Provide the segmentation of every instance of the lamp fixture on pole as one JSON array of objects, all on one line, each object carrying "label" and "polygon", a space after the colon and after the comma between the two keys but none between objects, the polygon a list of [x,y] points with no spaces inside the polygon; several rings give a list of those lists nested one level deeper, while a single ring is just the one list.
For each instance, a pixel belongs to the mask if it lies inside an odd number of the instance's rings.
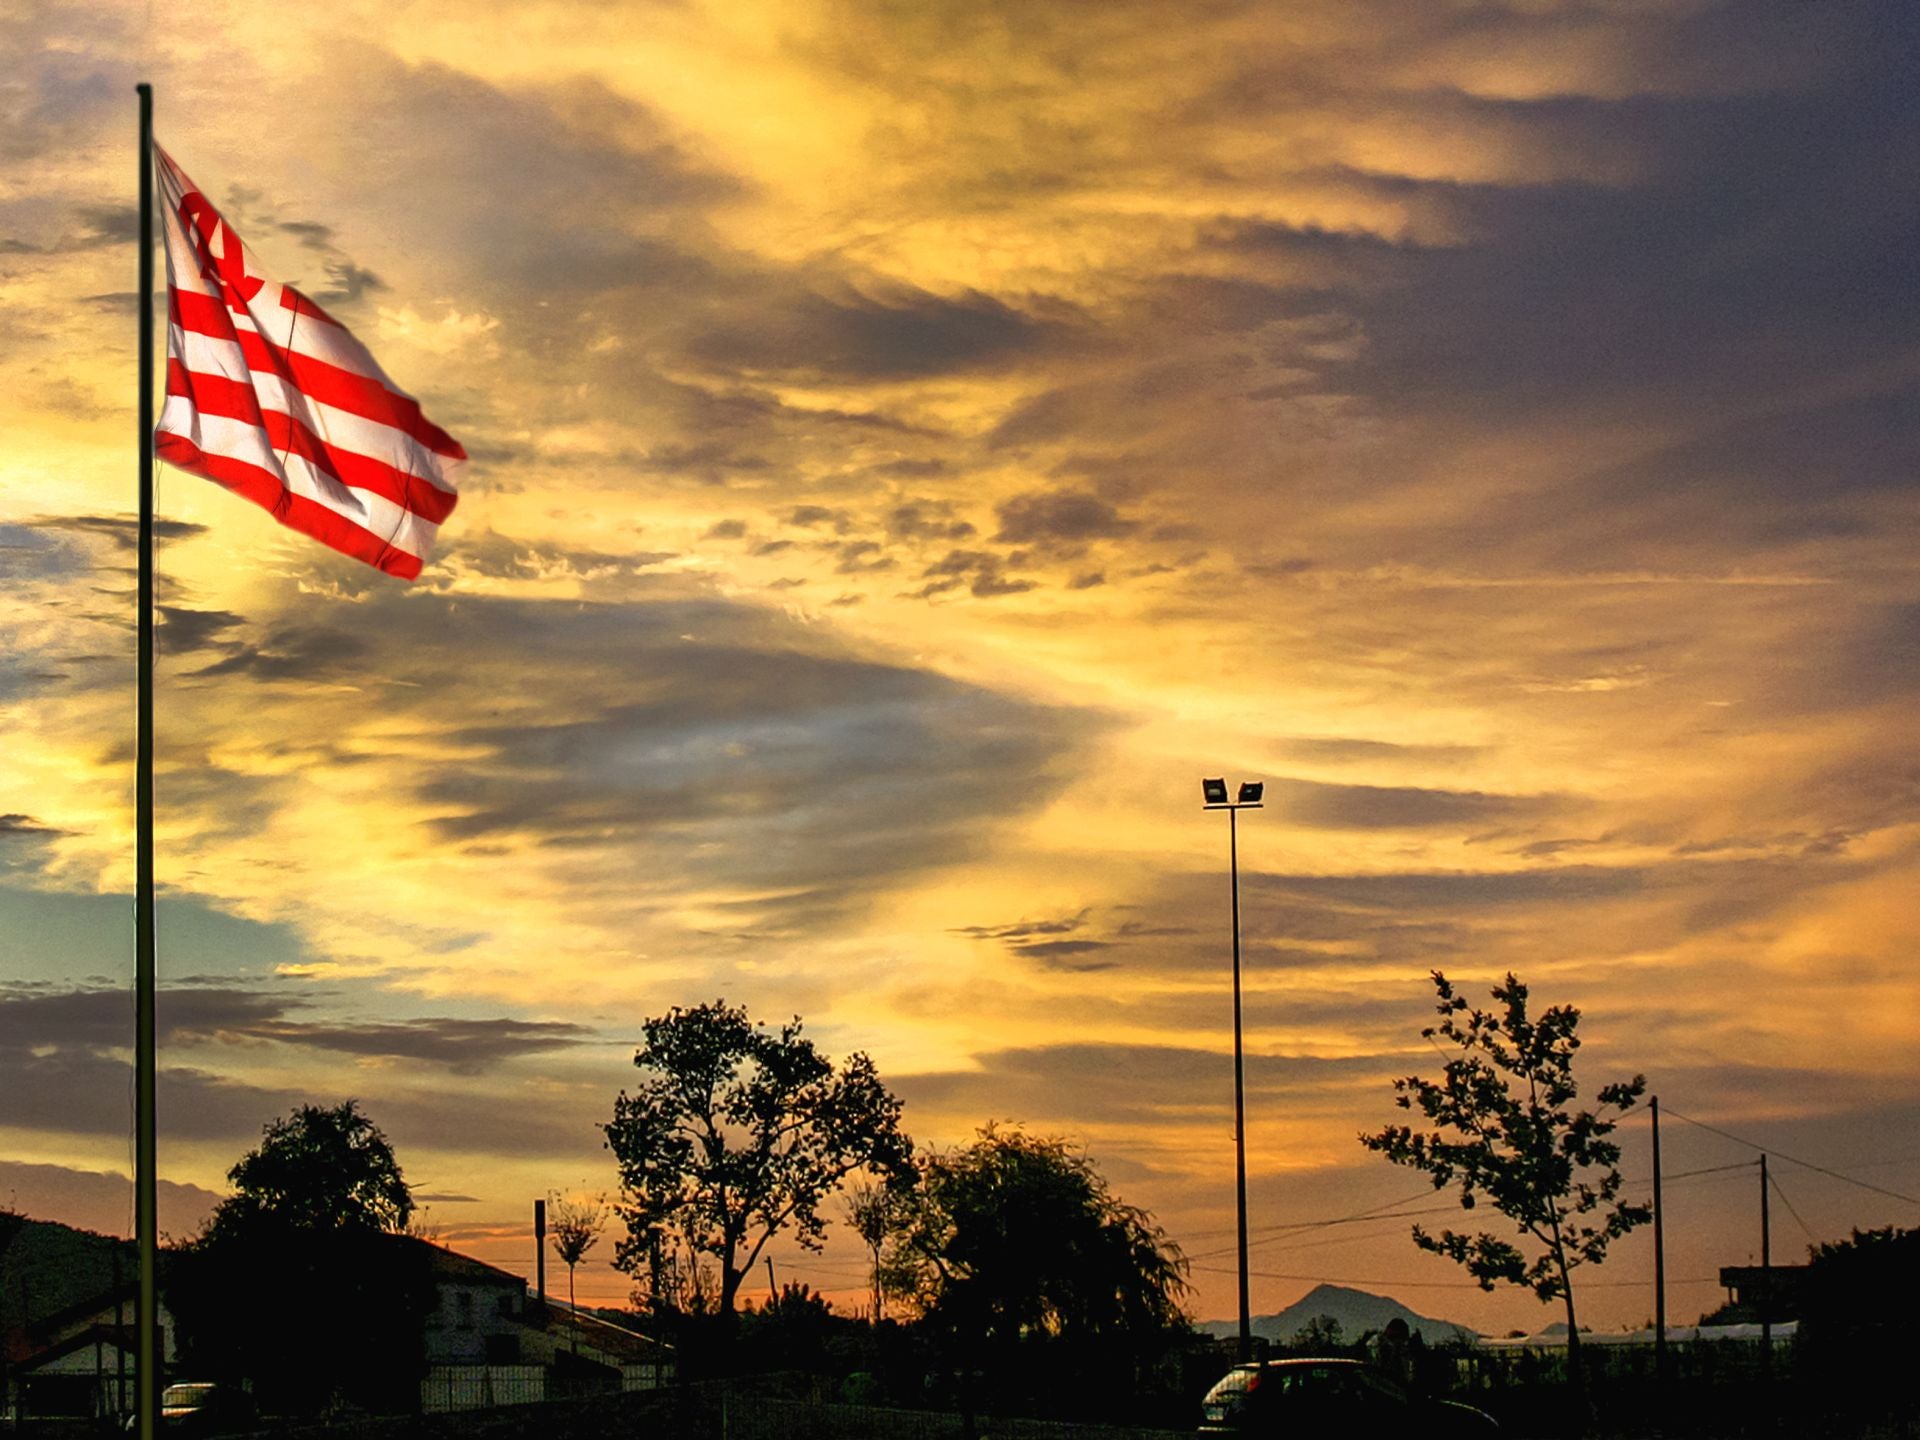
[{"label": "lamp fixture on pole", "polygon": [[1204,806],[1206,810],[1224,810],[1229,814],[1234,1066],[1234,1126],[1236,1177],[1238,1272],[1238,1358],[1242,1363],[1252,1358],[1245,1150],[1244,1075],[1237,856],[1237,814],[1241,809],[1262,808],[1263,782],[1241,782],[1236,799],[1228,801],[1229,788],[1225,778],[1202,779]]}]

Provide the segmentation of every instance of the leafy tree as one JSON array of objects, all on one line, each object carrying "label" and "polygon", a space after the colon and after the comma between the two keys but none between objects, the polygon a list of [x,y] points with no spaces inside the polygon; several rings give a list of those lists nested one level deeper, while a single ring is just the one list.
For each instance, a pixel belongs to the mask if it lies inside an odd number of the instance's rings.
[{"label": "leafy tree", "polygon": [[1336,1355],[1341,1353],[1346,1344],[1342,1325],[1336,1317],[1324,1313],[1311,1318],[1293,1336],[1293,1348],[1306,1355]]},{"label": "leafy tree", "polygon": [[[773,1236],[790,1227],[801,1245],[818,1250],[826,1226],[817,1207],[854,1170],[892,1173],[910,1165],[911,1143],[899,1127],[900,1103],[881,1083],[869,1058],[856,1052],[838,1070],[803,1036],[798,1018],[774,1032],[750,1021],[745,1010],[719,1000],[647,1020],[634,1063],[646,1076],[635,1093],[618,1095],[612,1120],[602,1127],[618,1164],[622,1190],[617,1210],[628,1232],[616,1247],[616,1265],[644,1280],[663,1274],[663,1261],[683,1242],[697,1276],[699,1256],[712,1256],[719,1268],[716,1307],[723,1323],[730,1326],[740,1284]],[[656,1286],[649,1300],[658,1306],[669,1300]]]},{"label": "leafy tree", "polygon": [[1542,1301],[1563,1300],[1568,1330],[1570,1378],[1578,1385],[1581,1372],[1572,1272],[1582,1264],[1603,1262],[1610,1243],[1651,1218],[1650,1208],[1621,1200],[1620,1147],[1608,1138],[1618,1123],[1604,1112],[1625,1113],[1646,1089],[1644,1075],[1600,1088],[1597,1110],[1570,1110],[1579,1093],[1572,1071],[1580,1013],[1572,1006],[1556,1006],[1530,1018],[1528,988],[1511,973],[1491,993],[1498,1010],[1472,1009],[1440,971],[1432,971],[1440,1023],[1421,1030],[1423,1038],[1442,1040],[1457,1050],[1436,1082],[1409,1076],[1395,1081],[1397,1106],[1418,1110],[1437,1130],[1395,1125],[1360,1137],[1362,1144],[1395,1162],[1428,1173],[1436,1190],[1459,1182],[1461,1207],[1474,1210],[1483,1197],[1512,1223],[1518,1236],[1541,1247],[1531,1259],[1511,1240],[1491,1232],[1430,1234],[1417,1224],[1411,1233],[1416,1246],[1462,1264],[1485,1291],[1502,1282],[1530,1288]]},{"label": "leafy tree", "polygon": [[765,1303],[747,1309],[742,1322],[742,1343],[751,1368],[760,1371],[799,1371],[816,1375],[826,1374],[832,1367],[832,1338],[842,1322],[832,1314],[832,1303],[803,1283],[789,1282]]},{"label": "leafy tree", "polygon": [[1855,1229],[1848,1240],[1813,1245],[1800,1292],[1796,1370],[1807,1377],[1809,1394],[1853,1410],[1867,1412],[1916,1408],[1910,1370],[1912,1346],[1912,1297],[1920,1291],[1920,1230],[1891,1227],[1864,1231]]},{"label": "leafy tree", "polygon": [[296,1229],[321,1230],[342,1229],[399,1234],[406,1229],[414,1209],[411,1194],[385,1135],[349,1099],[334,1107],[300,1106],[288,1117],[268,1123],[260,1148],[249,1152],[227,1172],[235,1193],[217,1209],[214,1223],[232,1225],[267,1217]]},{"label": "leafy tree", "polygon": [[1122,1404],[1134,1387],[1135,1370],[1184,1328],[1185,1259],[1148,1213],[1118,1199],[1089,1159],[1057,1139],[989,1125],[966,1147],[920,1159],[916,1185],[903,1197],[888,1260],[888,1284],[913,1302],[936,1333],[947,1335],[962,1376],[977,1370],[1016,1385],[1022,1373],[1048,1372],[1047,1396],[1058,1401],[1063,1372],[1097,1383],[1070,1388]]},{"label": "leafy tree", "polygon": [[387,1139],[351,1099],[334,1107],[303,1106],[265,1128],[262,1143],[227,1172],[235,1192],[221,1203],[200,1235],[175,1253],[168,1272],[168,1302],[180,1326],[185,1359],[194,1372],[214,1378],[254,1380],[266,1408],[288,1413],[317,1411],[341,1397],[373,1410],[410,1409],[417,1405],[424,1319],[434,1301],[426,1246],[402,1233],[414,1210],[411,1195]]},{"label": "leafy tree", "polygon": [[568,1268],[569,1288],[569,1327],[570,1349],[577,1354],[577,1306],[575,1296],[575,1275],[577,1266],[598,1241],[606,1223],[606,1211],[599,1197],[570,1198],[555,1196],[549,1207],[549,1231],[555,1252]]}]

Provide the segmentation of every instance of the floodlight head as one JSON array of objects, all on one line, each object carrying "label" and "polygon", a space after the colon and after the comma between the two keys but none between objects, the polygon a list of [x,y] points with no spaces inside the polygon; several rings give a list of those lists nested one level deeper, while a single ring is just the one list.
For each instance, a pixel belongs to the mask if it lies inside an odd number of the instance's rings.
[{"label": "floodlight head", "polygon": [[1261,802],[1264,786],[1263,782],[1245,782],[1240,785],[1238,793],[1238,804],[1257,804]]},{"label": "floodlight head", "polygon": [[1228,790],[1225,778],[1207,778],[1202,781],[1205,803],[1209,805],[1224,804],[1228,803]]}]

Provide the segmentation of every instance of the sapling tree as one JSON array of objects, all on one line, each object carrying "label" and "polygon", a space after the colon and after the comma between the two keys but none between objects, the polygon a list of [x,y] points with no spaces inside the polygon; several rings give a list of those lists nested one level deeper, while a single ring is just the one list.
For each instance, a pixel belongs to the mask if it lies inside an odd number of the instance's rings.
[{"label": "sapling tree", "polygon": [[904,1193],[897,1184],[875,1179],[862,1179],[847,1186],[846,1207],[849,1224],[865,1245],[869,1253],[872,1308],[871,1319],[877,1325],[884,1317],[884,1263],[886,1244],[897,1222],[902,1218]]},{"label": "sapling tree", "polygon": [[575,1272],[579,1264],[598,1241],[607,1220],[606,1209],[599,1196],[574,1197],[554,1196],[549,1205],[549,1233],[556,1253],[568,1269],[570,1349],[577,1353],[577,1305],[575,1295]]},{"label": "sapling tree", "polygon": [[1483,1199],[1511,1223],[1513,1237],[1489,1231],[1430,1233],[1417,1223],[1411,1232],[1415,1245],[1460,1263],[1485,1291],[1502,1282],[1531,1289],[1543,1302],[1563,1301],[1568,1332],[1570,1378],[1580,1383],[1579,1336],[1572,1275],[1576,1267],[1603,1262],[1610,1243],[1652,1218],[1650,1208],[1621,1199],[1620,1147],[1608,1137],[1645,1090],[1645,1076],[1600,1087],[1595,1110],[1571,1109],[1579,1093],[1572,1070],[1580,1011],[1558,1005],[1531,1017],[1528,988],[1511,973],[1491,991],[1496,1009],[1472,1008],[1440,971],[1433,971],[1440,1021],[1420,1033],[1453,1049],[1438,1080],[1409,1077],[1394,1081],[1398,1107],[1418,1111],[1437,1128],[1426,1130],[1403,1124],[1360,1136],[1361,1144],[1394,1162],[1428,1173],[1436,1190],[1458,1183],[1461,1206],[1473,1211]]}]

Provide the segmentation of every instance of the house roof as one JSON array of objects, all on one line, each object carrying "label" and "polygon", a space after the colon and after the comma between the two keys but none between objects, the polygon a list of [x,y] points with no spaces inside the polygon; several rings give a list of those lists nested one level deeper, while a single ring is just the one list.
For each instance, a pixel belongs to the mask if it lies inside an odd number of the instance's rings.
[{"label": "house roof", "polygon": [[16,1375],[24,1375],[43,1367],[71,1353],[98,1343],[104,1347],[122,1350],[132,1357],[135,1351],[135,1336],[132,1324],[123,1327],[101,1324],[88,1327],[69,1336],[58,1343],[35,1350],[11,1362]]},{"label": "house roof", "polygon": [[410,1245],[419,1246],[426,1252],[430,1274],[437,1280],[501,1286],[524,1290],[528,1284],[525,1278],[434,1243],[410,1236],[397,1237]]},{"label": "house roof", "polygon": [[671,1359],[674,1352],[671,1345],[586,1312],[570,1310],[564,1301],[549,1300],[545,1315],[531,1314],[522,1321],[528,1326],[561,1336],[577,1334],[581,1346],[592,1348],[616,1363],[649,1364]]}]

